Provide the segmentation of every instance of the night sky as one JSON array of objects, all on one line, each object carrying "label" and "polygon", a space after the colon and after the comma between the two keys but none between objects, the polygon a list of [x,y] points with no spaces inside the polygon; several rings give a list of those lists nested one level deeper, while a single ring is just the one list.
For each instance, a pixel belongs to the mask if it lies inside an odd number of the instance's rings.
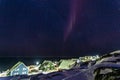
[{"label": "night sky", "polygon": [[120,49],[120,1],[118,0],[0,0],[0,56],[76,56],[91,55],[108,53],[108,52]]}]

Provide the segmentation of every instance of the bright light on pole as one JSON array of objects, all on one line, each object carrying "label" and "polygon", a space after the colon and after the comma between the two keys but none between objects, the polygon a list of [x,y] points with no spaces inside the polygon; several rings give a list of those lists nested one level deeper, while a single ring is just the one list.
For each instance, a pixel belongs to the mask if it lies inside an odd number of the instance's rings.
[{"label": "bright light on pole", "polygon": [[37,61],[36,64],[37,65],[40,63]]}]

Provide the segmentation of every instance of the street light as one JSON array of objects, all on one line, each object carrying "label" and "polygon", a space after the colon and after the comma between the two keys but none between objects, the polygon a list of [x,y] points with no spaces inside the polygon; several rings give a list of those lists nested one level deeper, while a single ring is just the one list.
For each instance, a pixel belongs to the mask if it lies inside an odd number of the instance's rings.
[{"label": "street light", "polygon": [[39,62],[37,60],[36,65],[39,65]]}]

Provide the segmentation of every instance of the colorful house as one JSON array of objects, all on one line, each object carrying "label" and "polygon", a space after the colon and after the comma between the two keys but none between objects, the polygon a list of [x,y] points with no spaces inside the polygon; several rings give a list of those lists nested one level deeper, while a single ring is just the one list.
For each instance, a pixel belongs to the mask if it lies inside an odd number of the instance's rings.
[{"label": "colorful house", "polygon": [[29,71],[26,65],[22,62],[19,62],[13,66],[8,72],[7,74],[8,76],[21,75],[27,75]]},{"label": "colorful house", "polygon": [[48,60],[45,60],[41,65],[39,68],[41,70],[45,71],[54,70],[55,68],[55,66],[53,62]]},{"label": "colorful house", "polygon": [[60,69],[69,69],[73,68],[76,62],[76,58],[75,60],[73,59],[69,59],[65,60],[60,60],[59,70]]}]

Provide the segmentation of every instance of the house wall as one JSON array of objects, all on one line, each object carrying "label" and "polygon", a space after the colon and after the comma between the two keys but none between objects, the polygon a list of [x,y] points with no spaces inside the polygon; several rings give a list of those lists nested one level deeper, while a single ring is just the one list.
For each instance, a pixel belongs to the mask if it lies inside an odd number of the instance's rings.
[{"label": "house wall", "polygon": [[11,72],[11,76],[16,75],[23,75],[28,74],[28,69],[25,65],[21,64],[12,71]]}]

